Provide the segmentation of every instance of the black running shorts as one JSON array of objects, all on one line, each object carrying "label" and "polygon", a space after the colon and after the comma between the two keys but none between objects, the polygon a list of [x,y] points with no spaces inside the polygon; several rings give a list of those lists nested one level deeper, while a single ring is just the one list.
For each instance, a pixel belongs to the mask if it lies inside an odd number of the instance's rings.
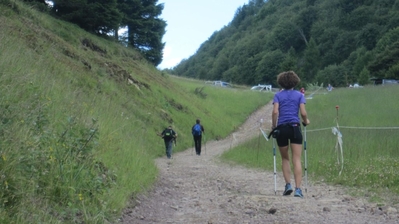
[{"label": "black running shorts", "polygon": [[282,124],[284,125],[279,125],[278,130],[279,128],[279,134],[276,139],[277,140],[277,144],[279,147],[283,147],[288,146],[289,143],[294,144],[302,144],[303,139],[301,129],[299,124]]}]

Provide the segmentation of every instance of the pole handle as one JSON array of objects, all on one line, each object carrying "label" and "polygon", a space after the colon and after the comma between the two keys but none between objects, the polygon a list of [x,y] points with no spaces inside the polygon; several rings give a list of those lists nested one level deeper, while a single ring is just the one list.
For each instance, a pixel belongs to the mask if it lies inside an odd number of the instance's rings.
[{"label": "pole handle", "polygon": [[271,135],[272,137],[272,134],[275,139],[275,134],[277,134],[278,130],[278,128],[276,127],[274,128],[273,128],[271,132],[269,134],[267,138],[270,139]]}]

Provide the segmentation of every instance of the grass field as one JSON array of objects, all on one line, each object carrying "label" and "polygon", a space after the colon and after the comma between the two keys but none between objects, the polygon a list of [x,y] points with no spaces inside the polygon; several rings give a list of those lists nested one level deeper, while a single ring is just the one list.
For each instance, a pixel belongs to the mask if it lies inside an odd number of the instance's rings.
[{"label": "grass field", "polygon": [[[399,96],[399,86],[367,86],[363,88],[348,88],[336,89],[332,92],[318,91],[312,98],[307,100],[306,107],[311,124],[307,128],[307,145],[308,179],[315,182],[323,180],[329,183],[364,189],[373,195],[372,200],[380,200],[380,196],[389,193],[399,196],[399,178],[396,172],[399,168],[399,115],[399,104],[394,96]],[[272,143],[260,136],[226,153],[222,157],[227,161],[233,161],[251,167],[259,167],[273,171],[273,164]],[[338,126],[342,135],[343,167],[341,176],[342,160],[340,147],[336,148],[337,136],[332,133],[332,128]],[[277,152],[277,169],[281,172],[281,158]],[[354,190],[354,194],[359,193]]]}]

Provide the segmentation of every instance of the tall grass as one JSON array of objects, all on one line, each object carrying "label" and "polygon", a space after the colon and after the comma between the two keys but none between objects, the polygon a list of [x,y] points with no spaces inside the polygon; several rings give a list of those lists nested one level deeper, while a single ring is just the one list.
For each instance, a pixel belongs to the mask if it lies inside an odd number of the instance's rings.
[{"label": "tall grass", "polygon": [[[399,152],[397,151],[399,144],[398,138],[396,137],[399,133],[399,117],[394,115],[399,111],[399,104],[392,98],[399,93],[399,86],[371,86],[366,88],[354,89],[341,89],[324,96],[317,97],[308,103],[309,112],[312,117],[312,129],[316,129],[331,126],[336,126],[337,119],[343,138],[344,164],[344,169],[341,175],[337,175],[340,167],[337,163],[337,153],[334,148],[336,140],[335,136],[329,137],[331,131],[319,131],[309,132],[308,136],[309,160],[312,160],[309,168],[314,170],[316,175],[321,176],[328,181],[349,186],[369,188],[374,191],[378,189],[386,189],[398,195],[399,193],[399,188],[397,175],[393,172],[399,165]],[[339,105],[338,114],[334,105]]]},{"label": "tall grass", "polygon": [[[0,223],[97,223],[114,222],[128,204],[130,198],[150,187],[157,178],[158,171],[153,159],[165,155],[162,139],[156,135],[168,125],[173,125],[179,136],[174,152],[182,151],[192,146],[191,127],[199,117],[206,128],[207,140],[225,137],[249,116],[251,112],[268,101],[270,97],[263,93],[241,90],[204,86],[203,82],[173,77],[162,73],[144,60],[140,54],[117,43],[88,34],[75,26],[52,18],[23,5],[20,1],[0,1],[0,16]],[[95,50],[83,44],[83,39],[96,46]],[[135,81],[132,85],[127,82],[127,78]],[[197,93],[197,88],[202,88],[201,94]]]},{"label": "tall grass", "polygon": [[[308,172],[312,181],[323,180],[331,183],[364,189],[374,194],[377,199],[385,193],[392,193],[399,196],[399,179],[396,172],[399,166],[399,141],[397,137],[399,133],[399,119],[396,115],[399,111],[399,106],[394,97],[399,95],[399,86],[369,86],[362,88],[354,89],[350,88],[344,89],[336,89],[331,92],[322,91],[311,99],[308,99],[306,107],[311,123],[307,128],[307,146]],[[262,137],[258,137],[224,154],[223,158],[251,166],[273,170],[272,146],[271,141],[267,142]],[[339,150],[336,149],[337,136],[332,134],[332,128],[337,126],[337,120],[342,134],[344,163],[342,174],[338,175],[341,169]],[[280,171],[281,166],[280,155],[278,154],[277,167]],[[338,104],[339,110],[335,109]]]}]

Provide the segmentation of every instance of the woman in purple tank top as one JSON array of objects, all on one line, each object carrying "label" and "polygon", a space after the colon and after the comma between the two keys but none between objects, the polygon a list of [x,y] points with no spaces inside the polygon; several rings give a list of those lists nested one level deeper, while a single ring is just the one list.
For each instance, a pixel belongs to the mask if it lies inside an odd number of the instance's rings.
[{"label": "woman in purple tank top", "polygon": [[294,167],[295,191],[294,196],[297,197],[304,198],[301,190],[302,172],[301,158],[302,150],[302,143],[303,139],[300,124],[300,120],[298,116],[298,112],[299,110],[303,123],[306,125],[310,124],[305,107],[306,101],[302,93],[293,88],[299,84],[300,79],[294,71],[281,72],[277,77],[277,83],[284,89],[281,91],[276,93],[273,100],[272,125],[272,129],[277,131],[275,136],[280,152],[282,159],[282,169],[284,178],[286,183],[283,195],[290,195],[293,191],[291,184],[291,172],[289,152],[289,147],[291,148],[292,154],[292,163]]}]

